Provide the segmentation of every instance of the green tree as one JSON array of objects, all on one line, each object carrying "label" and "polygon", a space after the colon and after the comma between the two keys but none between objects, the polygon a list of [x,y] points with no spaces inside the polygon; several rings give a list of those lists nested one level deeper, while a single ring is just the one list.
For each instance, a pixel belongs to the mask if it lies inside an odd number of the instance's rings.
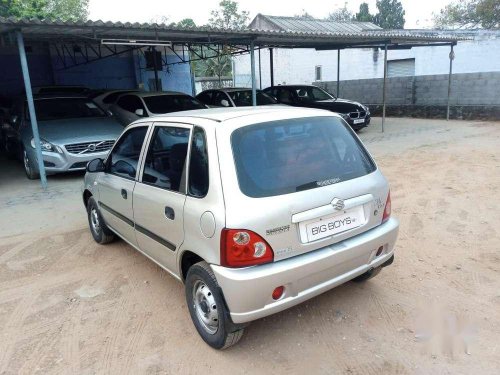
[{"label": "green tree", "polygon": [[[193,70],[197,76],[212,77],[218,77],[220,83],[222,77],[231,76],[232,72],[232,56],[231,58],[232,47],[225,45],[221,48],[217,46],[212,46],[212,49],[205,50],[205,55],[208,59],[193,62],[192,66]],[[248,11],[239,11],[239,6],[236,1],[226,0],[222,0],[219,4],[219,8],[211,11],[211,17],[209,21],[209,26],[220,29],[229,29],[238,30],[245,29],[249,20]]]},{"label": "green tree", "polygon": [[355,20],[361,22],[373,22],[374,16],[370,14],[369,9],[369,7],[367,3],[361,3],[359,8],[359,12],[355,14]]},{"label": "green tree", "polygon": [[211,12],[211,17],[209,21],[209,25],[216,28],[223,29],[233,29],[237,30],[246,28],[247,24],[249,20],[249,16],[247,11],[239,11],[238,7],[240,7],[236,1],[226,0],[222,0],[219,4],[219,9],[213,10]]},{"label": "green tree", "polygon": [[50,19],[59,19],[65,21],[87,20],[88,14],[88,0],[0,0],[0,16],[8,17],[27,18]]},{"label": "green tree", "polygon": [[437,28],[475,28],[480,27],[488,29],[493,28],[500,28],[500,0],[461,0],[463,1],[450,3],[438,13],[434,15],[434,23]]},{"label": "green tree", "polygon": [[334,11],[328,15],[327,20],[331,21],[344,22],[348,22],[353,20],[354,16],[352,12],[347,9],[347,3],[346,1],[343,8],[339,8]]},{"label": "green tree", "polygon": [[374,23],[383,28],[384,29],[403,29],[405,22],[405,12],[402,5],[400,1],[396,0],[377,0],[376,5],[378,12],[374,18]]},{"label": "green tree", "polygon": [[189,18],[184,18],[186,19],[183,19],[177,23],[175,25],[179,27],[189,28],[193,28],[197,26],[196,25],[193,19]]},{"label": "green tree", "polygon": [[294,15],[294,18],[297,18],[307,20],[315,20],[315,17],[314,17],[306,11],[304,10],[306,9],[302,9],[302,10],[301,14]]}]

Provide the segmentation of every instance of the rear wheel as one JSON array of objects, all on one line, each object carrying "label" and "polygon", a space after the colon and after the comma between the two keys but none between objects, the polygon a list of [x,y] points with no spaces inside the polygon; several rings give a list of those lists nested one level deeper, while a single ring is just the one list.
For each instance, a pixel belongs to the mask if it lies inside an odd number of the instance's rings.
[{"label": "rear wheel", "polygon": [[382,268],[380,265],[379,267],[371,269],[368,271],[364,273],[353,279],[354,282],[363,282],[368,280],[378,275],[382,269]]},{"label": "rear wheel", "polygon": [[40,178],[39,174],[36,169],[33,162],[29,156],[28,152],[24,149],[23,150],[23,163],[26,175],[30,180],[34,180]]},{"label": "rear wheel", "polygon": [[90,197],[87,204],[87,208],[89,225],[91,233],[94,239],[97,243],[104,244],[108,243],[114,240],[115,236],[109,229],[106,225],[100,213],[98,206],[93,197]]},{"label": "rear wheel", "polygon": [[225,305],[218,283],[212,270],[206,262],[202,261],[192,266],[189,270],[186,278],[185,291],[187,303],[192,320],[198,332],[202,338],[207,344],[216,349],[225,349],[235,344],[241,339],[244,329],[233,324],[230,318],[229,313]]}]

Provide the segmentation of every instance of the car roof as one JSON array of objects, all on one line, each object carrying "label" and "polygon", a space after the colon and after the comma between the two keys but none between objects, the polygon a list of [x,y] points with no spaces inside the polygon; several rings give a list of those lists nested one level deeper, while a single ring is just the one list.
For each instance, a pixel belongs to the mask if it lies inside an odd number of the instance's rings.
[{"label": "car roof", "polygon": [[314,85],[301,84],[298,84],[294,85],[277,85],[269,87],[266,89],[277,88],[281,88],[279,87],[286,88],[300,88],[313,87],[318,88],[318,87]]},{"label": "car roof", "polygon": [[[214,89],[216,91],[232,92],[243,91],[251,91],[252,89],[253,88],[241,87],[230,87],[226,88]],[[262,91],[259,89],[255,90],[258,91]],[[208,89],[207,91],[209,91]]]},{"label": "car roof", "polygon": [[[333,112],[318,109],[302,108],[283,106],[258,106],[256,107],[232,107],[214,108],[176,112],[164,115],[154,115],[154,121],[175,121],[181,119],[197,119],[212,120],[214,124],[219,123],[233,119],[243,117],[260,116],[264,114],[269,116],[269,120],[277,120],[282,117],[287,119],[292,113],[298,117],[313,116],[323,116],[327,115],[341,117]],[[137,122],[151,122],[151,118],[146,119],[142,119]]]},{"label": "car roof", "polygon": [[170,91],[163,91],[159,92],[135,92],[127,94],[122,94],[125,95],[135,95],[141,97],[164,96],[162,95],[178,95],[189,96],[191,95],[182,92]]},{"label": "car roof", "polygon": [[88,96],[84,95],[81,93],[44,93],[40,94],[34,94],[33,97],[34,100],[45,99],[73,99],[77,98],[81,99],[92,100]]}]

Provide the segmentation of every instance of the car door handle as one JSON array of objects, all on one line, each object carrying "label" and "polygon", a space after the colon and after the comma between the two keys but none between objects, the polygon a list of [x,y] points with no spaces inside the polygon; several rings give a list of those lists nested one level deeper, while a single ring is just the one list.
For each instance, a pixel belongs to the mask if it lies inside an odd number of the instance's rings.
[{"label": "car door handle", "polygon": [[173,208],[167,206],[166,208],[165,206],[165,215],[167,219],[174,220],[175,218],[175,213],[173,209]]},{"label": "car door handle", "polygon": [[121,195],[123,199],[127,199],[127,191],[125,189],[121,189]]}]

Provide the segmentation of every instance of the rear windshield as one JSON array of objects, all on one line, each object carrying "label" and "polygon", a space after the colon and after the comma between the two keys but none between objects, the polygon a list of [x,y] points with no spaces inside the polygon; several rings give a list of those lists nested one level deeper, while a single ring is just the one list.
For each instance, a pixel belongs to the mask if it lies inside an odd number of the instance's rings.
[{"label": "rear windshield", "polygon": [[283,120],[256,124],[238,129],[231,134],[231,141],[240,189],[248,197],[267,197],[296,192],[328,185],[360,177],[372,172],[377,168],[359,141],[341,120],[335,117],[309,117],[305,118]]},{"label": "rear windshield", "polygon": [[[232,91],[228,92],[228,93],[236,106],[253,106],[252,95],[252,90],[243,90],[241,91]],[[275,104],[278,102],[267,94],[261,91],[257,91],[256,94],[257,105],[266,105]]]},{"label": "rear windshield", "polygon": [[196,99],[190,96],[186,95],[159,95],[157,96],[148,96],[143,98],[148,108],[151,113],[160,114],[168,113],[173,112],[206,108],[203,104]]},{"label": "rear windshield", "polygon": [[44,121],[64,119],[74,118],[105,117],[105,114],[92,100],[84,98],[52,98],[50,99],[38,99],[34,101],[36,116],[39,121]]}]

